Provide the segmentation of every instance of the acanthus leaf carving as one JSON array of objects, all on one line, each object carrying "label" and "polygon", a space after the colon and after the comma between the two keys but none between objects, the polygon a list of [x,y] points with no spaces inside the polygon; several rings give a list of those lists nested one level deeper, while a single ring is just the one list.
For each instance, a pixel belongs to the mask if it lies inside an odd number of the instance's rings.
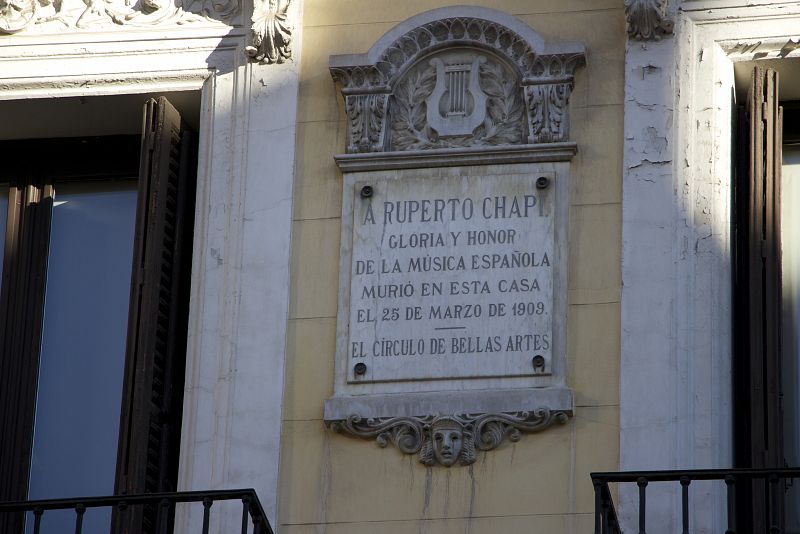
[{"label": "acanthus leaf carving", "polygon": [[420,462],[427,466],[439,465],[450,467],[456,464],[469,465],[476,461],[476,452],[496,449],[506,441],[516,442],[520,440],[523,433],[532,433],[542,431],[557,423],[562,424],[567,422],[569,415],[567,411],[550,409],[543,407],[535,410],[506,413],[438,415],[411,417],[365,418],[353,414],[345,420],[327,421],[328,426],[335,432],[365,439],[374,439],[382,449],[393,443],[403,454],[418,454]]},{"label": "acanthus leaf carving", "polygon": [[0,33],[11,34],[37,29],[43,31],[61,31],[65,29],[82,30],[121,25],[135,27],[143,27],[220,21],[231,25],[240,12],[238,0],[35,0],[0,0]]},{"label": "acanthus leaf carving", "polygon": [[348,142],[347,151],[351,153],[360,152],[379,152],[384,150],[385,122],[387,102],[387,94],[366,94],[364,95],[346,95],[345,104],[348,121]]},{"label": "acanthus leaf carving", "polygon": [[667,15],[667,0],[626,0],[625,7],[629,38],[640,40],[659,40],[663,37],[673,32],[674,23]]},{"label": "acanthus leaf carving", "polygon": [[528,142],[533,143],[545,143],[566,141],[569,137],[568,113],[567,108],[571,87],[569,83],[558,83],[554,84],[543,84],[527,86],[524,91],[529,110],[530,132]]},{"label": "acanthus leaf carving", "polygon": [[244,48],[247,56],[259,62],[268,64],[284,62],[292,57],[292,33],[293,29],[289,19],[289,10],[292,0],[257,0],[254,9],[250,34],[250,43]]}]

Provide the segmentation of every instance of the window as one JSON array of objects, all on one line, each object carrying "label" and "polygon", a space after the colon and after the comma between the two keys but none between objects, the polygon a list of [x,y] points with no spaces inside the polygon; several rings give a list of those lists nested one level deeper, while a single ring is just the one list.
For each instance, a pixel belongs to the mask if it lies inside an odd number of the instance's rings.
[{"label": "window", "polygon": [[[2,279],[0,290],[0,426],[7,434],[0,444],[0,500],[19,500],[96,494],[154,492],[175,490],[182,404],[196,161],[193,135],[175,110],[164,97],[146,102],[142,137],[121,136],[4,142],[1,150],[14,152],[13,164],[0,169],[0,181],[8,192]],[[145,509],[114,518],[118,531],[151,533],[156,511]],[[1,532],[21,532],[23,517],[13,517],[0,524]],[[109,517],[96,517],[85,532],[108,531]],[[53,523],[44,526],[59,531],[66,528]]]}]

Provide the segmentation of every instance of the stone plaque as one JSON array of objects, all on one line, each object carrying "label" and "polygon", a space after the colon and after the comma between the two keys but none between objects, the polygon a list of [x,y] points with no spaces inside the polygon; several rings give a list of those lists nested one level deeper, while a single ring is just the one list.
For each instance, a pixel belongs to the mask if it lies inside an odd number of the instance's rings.
[{"label": "stone plaque", "polygon": [[553,321],[553,279],[554,263],[554,173],[454,176],[355,181],[353,189],[353,221],[347,350],[349,382],[381,382],[545,375],[552,373]]}]

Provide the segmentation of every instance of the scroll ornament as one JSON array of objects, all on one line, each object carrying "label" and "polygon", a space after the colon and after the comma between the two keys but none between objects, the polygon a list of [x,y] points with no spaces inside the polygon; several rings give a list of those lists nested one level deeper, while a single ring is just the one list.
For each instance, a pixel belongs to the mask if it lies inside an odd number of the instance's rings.
[{"label": "scroll ornament", "polygon": [[238,0],[22,0],[0,0],[0,34],[13,34],[47,26],[53,30],[61,31],[65,29],[82,30],[97,28],[102,29],[117,25],[135,27],[157,26],[218,21],[228,24],[233,24],[240,11]]},{"label": "scroll ornament", "polygon": [[496,449],[507,439],[512,442],[520,441],[522,433],[541,432],[556,423],[563,424],[568,420],[569,412],[540,408],[535,410],[509,413],[481,414],[464,414],[410,417],[363,418],[354,414],[344,420],[334,421],[327,423],[333,431],[367,439],[374,438],[380,447],[385,448],[391,443],[405,454],[417,454],[421,463],[427,466],[439,465],[450,467],[456,464],[469,465],[476,461],[476,452]]},{"label": "scroll ornament", "polygon": [[250,43],[244,49],[248,57],[265,64],[282,63],[292,58],[292,28],[289,22],[289,8],[292,0],[256,0],[250,34]]},{"label": "scroll ornament", "polygon": [[625,10],[628,26],[628,34],[631,39],[644,40],[659,40],[664,36],[672,33],[674,24],[668,17],[666,11],[667,0],[626,0],[625,5]]}]

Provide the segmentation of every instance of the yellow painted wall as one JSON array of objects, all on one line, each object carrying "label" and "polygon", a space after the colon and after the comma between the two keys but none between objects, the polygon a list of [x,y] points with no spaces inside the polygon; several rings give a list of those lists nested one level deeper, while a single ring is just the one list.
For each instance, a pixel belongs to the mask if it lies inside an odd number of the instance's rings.
[{"label": "yellow painted wall", "polygon": [[328,55],[366,52],[381,35],[407,17],[451,3],[431,0],[305,0],[298,124],[289,339],[287,359],[278,520],[280,534],[332,533],[437,533],[592,532],[593,491],[588,472],[617,469],[619,452],[619,403],[621,196],[625,25],[622,0],[506,0],[461,2],[503,10],[520,18],[549,41],[582,41],[586,44],[587,65],[578,70],[571,102],[571,136],[579,145],[571,167],[567,385],[576,391],[576,415],[568,423],[479,455],[476,463],[470,467],[425,468],[415,456],[404,455],[394,448],[380,449],[374,441],[350,438],[325,430],[322,420],[323,401],[333,394],[342,180],[332,155],[345,152],[345,124],[341,98],[328,70]]}]

